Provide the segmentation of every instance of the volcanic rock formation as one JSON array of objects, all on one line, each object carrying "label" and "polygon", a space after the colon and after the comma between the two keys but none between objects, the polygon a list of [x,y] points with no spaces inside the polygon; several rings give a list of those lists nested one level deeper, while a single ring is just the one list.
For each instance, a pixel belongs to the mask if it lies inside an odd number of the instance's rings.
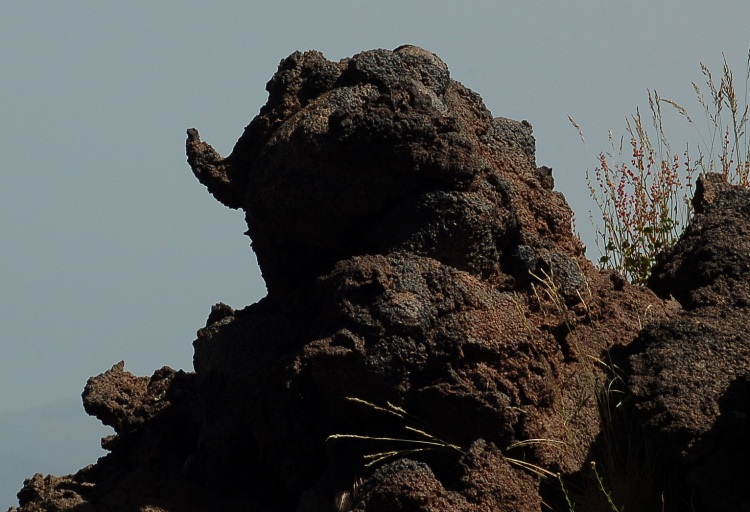
[{"label": "volcanic rock formation", "polygon": [[659,446],[667,448],[678,465],[684,465],[689,492],[695,493],[704,511],[750,510],[746,486],[750,479],[750,344],[750,189],[728,186],[722,174],[711,174],[699,180],[694,202],[695,215],[680,242],[660,255],[648,285],[664,298],[672,295],[684,306],[684,312],[671,319],[649,325],[627,349],[631,392],[648,434],[656,438]]},{"label": "volcanic rock formation", "polygon": [[[564,503],[557,480],[541,476],[559,473],[572,479],[581,478],[602,439],[601,390],[609,388],[608,349],[619,345],[634,374],[630,388],[655,427],[673,428],[659,418],[667,404],[650,405],[648,391],[661,387],[650,355],[664,338],[648,339],[684,320],[689,301],[708,302],[701,290],[668,283],[685,270],[678,258],[704,243],[698,234],[695,248],[666,256],[652,282],[663,298],[644,287],[632,287],[616,274],[599,272],[584,256],[582,244],[571,232],[571,210],[554,185],[550,168],[536,166],[530,123],[492,117],[477,94],[450,78],[447,66],[435,55],[412,45],[390,50],[372,50],[333,63],[318,52],[295,53],[283,60],[268,85],[269,99],[225,159],[188,129],[187,159],[196,177],[223,205],[245,211],[249,235],[268,289],[267,297],[238,311],[224,304],[215,305],[193,344],[195,374],[163,368],[148,379],[127,374],[121,364],[88,382],[83,398],[86,410],[117,431],[102,443],[111,453],[92,466],[62,478],[33,476],[19,493],[20,511],[61,510],[197,511],[202,510],[392,511],[396,510],[537,511]],[[712,428],[728,387],[742,388],[739,365],[735,378],[726,373],[708,400],[716,413],[708,423],[695,422],[675,446],[680,450]],[[741,279],[725,278],[721,261],[706,266],[706,284],[736,290],[732,303],[711,303],[730,312],[743,299]],[[699,210],[707,219],[725,206],[718,199]],[[706,350],[722,342],[704,327]],[[740,258],[731,272],[744,273]],[[695,233],[716,232],[697,226]],[[737,364],[748,364],[737,351]]]}]

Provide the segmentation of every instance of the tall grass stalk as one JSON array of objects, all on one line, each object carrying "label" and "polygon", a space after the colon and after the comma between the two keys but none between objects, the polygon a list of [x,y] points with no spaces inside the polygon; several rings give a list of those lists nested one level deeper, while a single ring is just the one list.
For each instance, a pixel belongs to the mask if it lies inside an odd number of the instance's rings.
[{"label": "tall grass stalk", "polygon": [[695,165],[702,172],[721,172],[730,184],[750,186],[750,149],[746,127],[748,119],[748,84],[750,80],[750,49],[746,60],[744,93],[741,104],[734,84],[733,73],[724,54],[722,54],[723,62],[722,75],[717,85],[709,68],[702,61],[700,65],[710,96],[707,100],[703,91],[698,84],[692,82],[698,101],[702,107],[709,133],[704,134],[685,109],[675,102],[667,99],[662,99],[663,102],[671,105],[695,128],[701,142],[698,146],[698,158]]},{"label": "tall grass stalk", "polygon": [[[603,223],[602,227],[594,223],[597,247],[601,255],[599,262],[601,267],[618,271],[632,283],[643,284],[647,280],[658,253],[673,244],[682,232],[690,216],[694,169],[687,148],[682,156],[673,152],[664,131],[660,97],[656,91],[648,91],[649,104],[654,132],[650,134],[639,112],[625,120],[628,140],[627,149],[623,138],[616,144],[610,131],[609,137],[611,152],[600,153],[593,177],[587,170],[586,179],[590,193],[600,211]],[[586,143],[580,126],[570,118],[582,139]]]},{"label": "tall grass stalk", "polygon": [[[600,211],[603,225],[599,226],[591,217],[596,233],[596,244],[600,254],[599,263],[601,267],[618,271],[632,283],[641,284],[646,282],[658,254],[675,243],[684,230],[692,213],[691,204],[695,172],[721,172],[732,185],[750,186],[750,146],[747,133],[748,109],[748,85],[750,81],[750,50],[745,71],[744,96],[738,93],[731,68],[723,55],[722,77],[717,82],[706,64],[699,63],[706,81],[707,95],[696,82],[692,83],[709,131],[704,134],[686,109],[674,100],[660,97],[656,91],[647,91],[652,127],[645,126],[640,111],[626,119],[626,134],[617,145],[610,131],[609,136],[611,151],[599,153],[593,176],[587,171],[586,178],[590,193]],[[696,145],[697,159],[692,159],[688,144],[681,153],[673,152],[664,130],[662,104],[670,105],[696,129],[700,142]],[[580,125],[569,117],[584,143],[585,139]]]}]

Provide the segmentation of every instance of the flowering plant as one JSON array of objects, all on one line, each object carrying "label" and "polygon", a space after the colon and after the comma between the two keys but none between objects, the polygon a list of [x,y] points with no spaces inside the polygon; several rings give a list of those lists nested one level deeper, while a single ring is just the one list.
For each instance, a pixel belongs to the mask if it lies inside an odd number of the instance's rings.
[{"label": "flowering plant", "polygon": [[[744,110],[740,108],[731,70],[725,58],[722,78],[717,87],[707,66],[700,63],[711,96],[709,105],[697,83],[692,83],[699,102],[703,108],[710,131],[708,137],[704,137],[685,108],[671,100],[659,97],[656,91],[648,91],[654,136],[645,128],[639,110],[627,120],[628,153],[626,157],[624,137],[617,148],[610,131],[609,137],[611,152],[599,154],[593,178],[587,170],[586,177],[589,190],[602,215],[603,228],[594,223],[600,266],[618,271],[632,283],[645,284],[658,254],[675,243],[684,230],[692,213],[693,184],[695,172],[722,172],[729,183],[750,187],[750,148],[745,130],[748,116],[747,87],[750,77],[750,55],[749,51],[745,84]],[[697,146],[699,159],[692,161],[688,145],[682,155],[673,153],[664,131],[661,108],[663,103],[672,106],[695,127],[701,141]],[[579,125],[569,117],[584,143],[585,139]],[[732,119],[726,124],[721,116],[728,110]]]}]

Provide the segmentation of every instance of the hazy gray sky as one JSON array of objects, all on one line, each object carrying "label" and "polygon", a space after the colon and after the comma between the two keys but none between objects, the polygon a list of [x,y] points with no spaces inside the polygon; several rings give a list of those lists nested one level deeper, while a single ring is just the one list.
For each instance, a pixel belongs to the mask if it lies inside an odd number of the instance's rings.
[{"label": "hazy gray sky", "polygon": [[479,93],[495,116],[530,120],[537,139],[537,164],[552,166],[557,186],[571,202],[586,242],[592,241],[584,174],[592,162],[567,118],[570,113],[584,128],[592,153],[606,149],[607,129],[622,133],[625,116],[646,104],[646,87],[692,106],[692,81],[701,81],[699,60],[719,71],[723,51],[742,80],[750,36],[750,1],[464,1],[175,2],[0,1],[0,330],[0,510],[12,505],[24,478],[36,473],[70,473],[101,456],[98,437],[108,433],[80,407],[80,394],[87,379],[124,359],[128,370],[144,376],[165,365],[192,371],[192,341],[216,301],[240,308],[263,297],[265,290],[246,237],[242,214],[218,204],[194,178],[184,159],[185,128],[196,126],[203,137],[225,156],[266,99],[265,85],[281,59],[295,50],[317,49],[335,61],[363,50],[416,44],[436,53],[448,64],[453,77]]}]

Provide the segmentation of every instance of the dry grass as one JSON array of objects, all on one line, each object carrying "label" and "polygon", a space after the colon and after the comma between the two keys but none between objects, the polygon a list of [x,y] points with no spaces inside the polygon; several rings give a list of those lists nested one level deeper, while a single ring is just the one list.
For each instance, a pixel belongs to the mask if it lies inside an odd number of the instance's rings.
[{"label": "dry grass", "polygon": [[[602,214],[603,228],[595,224],[597,247],[601,254],[599,261],[600,267],[617,270],[632,283],[641,284],[645,282],[659,252],[673,244],[682,232],[690,215],[694,168],[686,148],[681,162],[680,155],[673,153],[664,132],[660,98],[656,91],[648,91],[649,102],[654,133],[644,126],[640,111],[625,121],[629,147],[627,157],[623,138],[617,146],[611,132],[609,136],[611,151],[599,154],[593,177],[587,170],[586,178],[590,193]],[[578,125],[571,119],[583,140],[583,135]]]},{"label": "dry grass", "polygon": [[[685,228],[690,216],[695,172],[721,172],[731,184],[750,186],[750,148],[746,131],[748,116],[747,92],[750,79],[750,50],[746,66],[744,95],[741,99],[737,91],[730,66],[724,57],[721,79],[717,82],[706,65],[700,64],[706,83],[707,94],[694,82],[693,87],[706,120],[708,133],[702,133],[688,110],[675,101],[661,97],[654,91],[648,91],[651,127],[645,126],[639,111],[626,120],[626,135],[617,146],[610,131],[611,152],[600,153],[593,176],[587,174],[587,185],[602,215],[603,227],[595,226],[601,267],[617,270],[633,283],[646,283],[658,253],[675,243]],[[681,508],[670,493],[679,485],[680,479],[658,448],[642,434],[633,409],[620,403],[626,389],[618,369],[610,360],[603,367],[608,377],[606,386],[595,388],[601,423],[601,431],[589,454],[589,464],[577,474],[559,478],[558,511],[599,512],[645,511],[656,512]],[[665,133],[661,108],[663,104],[673,108],[697,130],[700,141],[696,148],[698,159],[692,159],[687,145],[682,153],[673,153]],[[580,126],[570,117],[582,140],[586,143]]]},{"label": "dry grass", "polygon": [[410,434],[415,434],[419,438],[409,437],[397,438],[391,437],[371,436],[352,434],[332,434],[325,441],[340,439],[350,439],[370,441],[385,442],[390,445],[403,446],[405,447],[364,455],[365,467],[375,466],[387,460],[404,457],[425,451],[444,450],[453,451],[460,455],[466,454],[466,449],[451,443],[429,433],[423,428],[419,428],[406,424],[410,422],[418,422],[418,419],[408,414],[405,410],[387,402],[385,408],[356,397],[346,397],[348,401],[359,403],[373,410],[393,416],[403,421],[405,430]]},{"label": "dry grass", "polygon": [[[709,68],[703,63],[699,63],[711,96],[708,102],[699,84],[692,82],[698,101],[703,109],[709,131],[706,137],[684,108],[670,100],[662,100],[678,110],[696,130],[701,141],[698,150],[699,157],[695,165],[703,172],[721,172],[729,182],[737,185],[750,186],[748,178],[750,171],[750,150],[746,130],[748,115],[748,84],[750,80],[750,49],[746,65],[744,94],[741,107],[735,86],[732,71],[724,55],[722,75],[717,87]],[[729,120],[726,120],[727,110],[728,109]]]},{"label": "dry grass", "polygon": [[[586,393],[596,401],[601,430],[586,456],[586,463],[577,474],[544,479],[551,496],[549,509],[555,512],[618,512],[629,511],[656,512],[662,510],[663,478],[662,464],[659,454],[648,440],[642,436],[631,410],[621,405],[625,394],[625,383],[620,371],[606,351],[601,358],[598,354],[591,354],[590,344],[580,338],[568,316],[568,311],[554,283],[553,276],[543,275],[535,289],[536,296],[552,302],[569,331],[568,339],[581,357],[582,369],[589,384]],[[597,322],[588,305],[594,297],[587,284],[579,297],[586,310],[588,324],[592,330],[595,346],[600,346]]]},{"label": "dry grass", "polygon": [[[692,212],[690,200],[693,194],[693,179],[696,172],[720,172],[733,184],[750,186],[750,149],[746,129],[748,114],[747,96],[750,79],[750,52],[748,52],[745,79],[744,96],[740,102],[730,66],[724,57],[721,80],[717,83],[706,65],[700,64],[709,94],[707,99],[700,86],[692,83],[705,117],[709,132],[704,135],[686,108],[675,101],[660,97],[656,91],[648,91],[652,128],[644,125],[640,111],[626,120],[626,135],[616,145],[611,131],[609,135],[611,151],[599,153],[593,177],[587,171],[586,180],[592,197],[600,210],[603,224],[601,228],[595,223],[596,243],[601,255],[599,261],[600,267],[617,270],[632,283],[643,284],[648,278],[658,253],[674,244],[684,230]],[[665,133],[661,108],[662,104],[670,105],[695,128],[701,141],[696,148],[698,159],[692,159],[687,143],[682,153],[673,152]],[[580,125],[569,118],[581,137],[585,141]]]}]

